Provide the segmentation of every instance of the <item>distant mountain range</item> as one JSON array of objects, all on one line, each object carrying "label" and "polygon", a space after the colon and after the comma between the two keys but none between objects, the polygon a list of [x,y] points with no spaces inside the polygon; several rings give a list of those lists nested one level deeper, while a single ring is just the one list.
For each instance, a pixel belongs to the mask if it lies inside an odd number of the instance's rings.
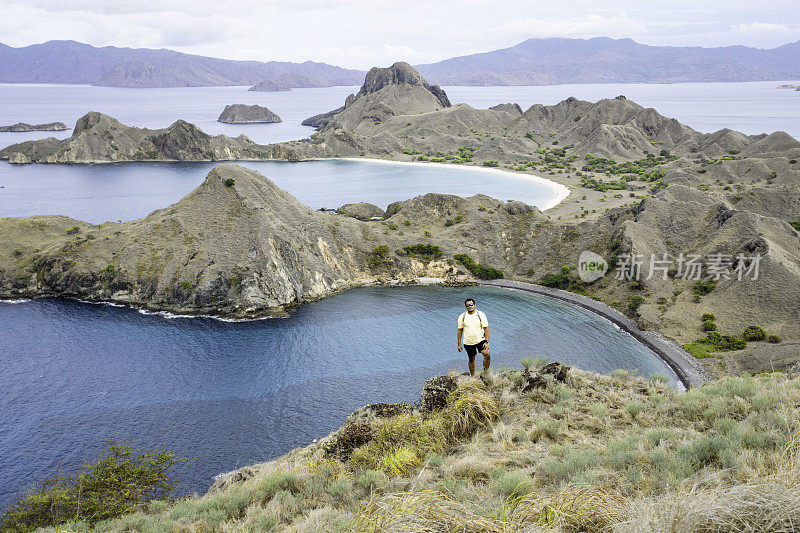
[{"label": "distant mountain range", "polygon": [[[441,85],[542,85],[572,83],[658,83],[800,79],[800,41],[769,50],[738,46],[713,48],[650,46],[637,43],[633,40],[604,38],[580,39],[549,38],[545,39],[530,39],[510,48],[448,59],[440,62],[416,66],[420,73],[433,83]],[[164,49],[99,48],[73,41],[51,41],[16,49],[0,43],[0,82],[67,83],[120,87],[157,87],[261,85],[262,90],[277,90],[295,86],[361,85],[367,72],[308,61],[303,63],[279,62],[236,61],[186,54]],[[286,84],[285,79],[304,79],[304,83]]]},{"label": "distant mountain range", "polygon": [[139,49],[108,47],[99,48],[73,41],[49,41],[45,43],[18,48],[0,44],[0,82],[51,83],[87,84],[117,87],[165,87],[254,85],[270,79],[275,79],[294,74],[315,80],[320,86],[359,85],[363,82],[365,72],[308,61],[303,63],[242,61],[229,60],[186,54],[164,49]]},{"label": "distant mountain range", "polygon": [[443,85],[541,85],[575,83],[658,83],[747,81],[800,79],[800,41],[769,50],[738,46],[712,48],[652,46],[640,44],[630,39],[593,38],[589,40],[550,38],[546,39],[530,39],[510,48],[448,59],[437,63],[417,65],[419,72],[432,83]]}]

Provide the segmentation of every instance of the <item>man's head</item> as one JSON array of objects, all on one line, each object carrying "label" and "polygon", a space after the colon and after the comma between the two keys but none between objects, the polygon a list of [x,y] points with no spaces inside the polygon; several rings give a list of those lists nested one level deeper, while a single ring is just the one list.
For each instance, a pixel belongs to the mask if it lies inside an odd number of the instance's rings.
[{"label": "man's head", "polygon": [[465,306],[468,311],[471,311],[475,309],[475,303],[474,299],[470,298],[469,298],[465,300]]}]

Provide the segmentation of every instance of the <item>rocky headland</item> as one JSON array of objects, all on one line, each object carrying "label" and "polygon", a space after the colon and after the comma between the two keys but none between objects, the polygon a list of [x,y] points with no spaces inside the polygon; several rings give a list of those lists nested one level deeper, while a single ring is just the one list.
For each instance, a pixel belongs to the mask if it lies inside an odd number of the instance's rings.
[{"label": "rocky headland", "polygon": [[20,132],[43,131],[64,131],[68,129],[66,125],[60,122],[55,122],[35,125],[20,122],[9,126],[0,126],[0,132]]},{"label": "rocky headland", "polygon": [[[482,111],[463,104],[451,105],[441,88],[428,84],[409,64],[399,64],[370,70],[360,91],[349,96],[342,107],[313,119],[319,131],[308,139],[265,146],[249,143],[245,138],[209,137],[183,122],[180,128],[204,139],[202,154],[214,140],[222,139],[226,150],[212,158],[300,160],[325,157],[365,157],[409,162],[483,166],[546,177],[571,189],[568,199],[544,213],[531,206],[479,196],[466,199],[433,193],[381,208],[355,204],[342,207],[342,216],[324,215],[301,205],[256,173],[230,166],[217,167],[199,188],[177,204],[138,221],[97,227],[57,217],[2,220],[5,249],[23,252],[2,259],[2,297],[57,294],[191,313],[244,317],[275,312],[353,285],[428,277],[463,281],[501,270],[504,277],[587,294],[632,316],[642,329],[658,330],[681,344],[690,343],[712,370],[731,373],[787,367],[797,361],[800,338],[800,165],[800,143],[783,132],[749,136],[727,129],[705,135],[622,97],[592,103],[569,98],[553,106],[502,104]],[[6,148],[0,155],[12,161],[75,162],[112,159],[102,129],[111,129],[113,139],[130,137],[129,129],[98,113],[66,141],[33,141]],[[609,261],[609,274],[591,284],[580,281],[577,268],[578,256],[587,249]],[[680,254],[727,260],[718,276],[687,277]],[[622,256],[640,259],[638,279],[613,271]],[[763,339],[739,345],[729,340],[753,325],[764,329]],[[168,159],[208,159],[179,141]],[[666,253],[673,261],[669,267],[650,262]],[[192,213],[219,212],[216,223]],[[115,152],[119,161],[131,156],[131,148]],[[752,279],[754,257],[758,257],[758,275]],[[751,273],[737,280],[736,269]],[[167,155],[155,150],[153,161]],[[276,214],[288,208],[293,216]],[[65,235],[74,226],[79,234]]]},{"label": "rocky headland", "polygon": [[226,106],[218,118],[218,122],[233,124],[272,123],[277,123],[281,122],[281,118],[276,114],[267,108],[258,105],[232,104]]},{"label": "rocky headland", "polygon": [[264,147],[256,144],[243,135],[233,138],[224,135],[214,136],[208,135],[194,125],[180,119],[167,128],[155,130],[126,126],[113,118],[97,112],[90,112],[77,121],[71,137],[61,140],[54,138],[19,143],[0,150],[0,158],[16,164],[33,163],[101,163],[131,161],[213,161],[259,159],[265,156]]}]

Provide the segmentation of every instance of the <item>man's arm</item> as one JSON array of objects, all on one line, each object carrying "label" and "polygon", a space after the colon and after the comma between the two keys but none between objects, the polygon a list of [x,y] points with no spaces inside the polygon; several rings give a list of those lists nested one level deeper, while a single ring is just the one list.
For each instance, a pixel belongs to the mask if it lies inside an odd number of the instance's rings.
[{"label": "man's arm", "polygon": [[484,338],[488,343],[488,326],[487,326],[483,328],[484,334]]},{"label": "man's arm", "polygon": [[458,351],[461,352],[462,350],[462,340],[463,328],[458,328],[457,336],[458,346]]}]

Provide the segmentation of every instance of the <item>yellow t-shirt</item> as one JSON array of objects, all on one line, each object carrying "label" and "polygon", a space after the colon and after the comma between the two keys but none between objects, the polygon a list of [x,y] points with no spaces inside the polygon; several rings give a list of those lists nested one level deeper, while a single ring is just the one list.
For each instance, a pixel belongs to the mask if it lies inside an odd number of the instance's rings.
[{"label": "yellow t-shirt", "polygon": [[488,327],[488,321],[485,314],[481,311],[477,310],[472,314],[465,312],[460,315],[458,321],[458,328],[463,329],[462,344],[474,345],[479,343],[485,339],[483,328]]}]

